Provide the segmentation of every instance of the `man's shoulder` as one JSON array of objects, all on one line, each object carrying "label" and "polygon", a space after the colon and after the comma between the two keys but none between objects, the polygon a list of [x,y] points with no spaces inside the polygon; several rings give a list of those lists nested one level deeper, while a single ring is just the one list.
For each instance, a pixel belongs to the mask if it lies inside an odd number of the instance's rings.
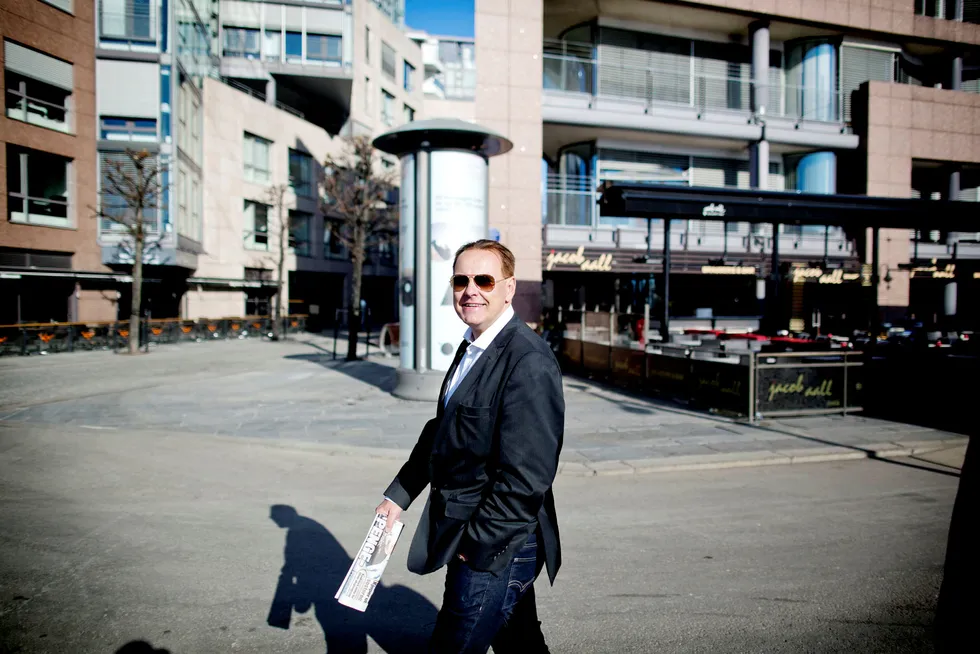
[{"label": "man's shoulder", "polygon": [[545,357],[549,361],[557,362],[548,342],[521,320],[517,319],[516,331],[508,345],[509,354],[516,360],[528,355]]}]

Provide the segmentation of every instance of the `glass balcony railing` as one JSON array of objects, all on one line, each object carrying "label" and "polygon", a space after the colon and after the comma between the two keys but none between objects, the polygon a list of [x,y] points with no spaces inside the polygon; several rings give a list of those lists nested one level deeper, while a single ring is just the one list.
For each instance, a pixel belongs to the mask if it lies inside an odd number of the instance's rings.
[{"label": "glass balcony railing", "polygon": [[[634,105],[647,111],[657,106],[691,107],[701,112],[751,112],[753,83],[748,76],[717,75],[697,71],[696,60],[676,61],[672,69],[604,61],[594,58],[592,45],[547,40],[544,48],[543,71],[543,88],[547,91],[580,94]],[[840,122],[840,95],[837,90],[813,86],[795,86],[787,84],[773,70],[768,81],[768,96],[767,115],[803,121]]]}]

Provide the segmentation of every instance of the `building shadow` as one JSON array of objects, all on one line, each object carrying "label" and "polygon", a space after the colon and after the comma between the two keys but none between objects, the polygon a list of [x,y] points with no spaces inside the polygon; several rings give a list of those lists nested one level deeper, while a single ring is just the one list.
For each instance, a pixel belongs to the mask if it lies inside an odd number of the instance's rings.
[{"label": "building shadow", "polygon": [[311,353],[303,354],[288,355],[283,358],[290,360],[305,361],[320,365],[327,369],[339,372],[359,381],[376,387],[385,392],[390,392],[394,390],[397,379],[397,373],[394,367],[363,359],[356,361],[345,361],[340,354],[335,360],[330,353]]},{"label": "building shadow", "polygon": [[293,507],[286,505],[272,505],[269,516],[275,524],[286,531],[283,566],[267,618],[268,625],[289,630],[294,613],[304,614],[312,610],[324,633],[326,649],[330,654],[364,654],[368,648],[368,636],[388,654],[412,654],[426,650],[437,612],[436,607],[422,595],[404,586],[379,584],[366,612],[362,613],[340,604],[333,598],[352,562],[352,558],[326,527],[311,518],[299,515]]}]

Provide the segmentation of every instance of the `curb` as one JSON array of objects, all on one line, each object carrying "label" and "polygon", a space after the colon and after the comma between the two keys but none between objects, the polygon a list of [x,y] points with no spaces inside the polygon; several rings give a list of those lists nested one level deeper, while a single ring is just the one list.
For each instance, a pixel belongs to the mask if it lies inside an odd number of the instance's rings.
[{"label": "curb", "polygon": [[869,459],[886,459],[908,457],[967,445],[968,438],[957,438],[932,441],[897,443],[883,443],[862,447],[836,447],[804,448],[789,450],[724,453],[709,455],[691,455],[629,460],[586,462],[576,461],[560,462],[558,475],[577,477],[616,476],[664,472],[674,472],[725,469]]}]

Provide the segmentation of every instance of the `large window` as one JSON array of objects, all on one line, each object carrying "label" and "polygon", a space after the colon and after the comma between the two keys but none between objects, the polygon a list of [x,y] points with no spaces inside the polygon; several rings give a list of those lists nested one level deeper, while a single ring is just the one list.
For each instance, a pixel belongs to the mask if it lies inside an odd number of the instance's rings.
[{"label": "large window", "polygon": [[268,250],[268,205],[248,200],[244,200],[244,242],[246,248],[257,250]]},{"label": "large window", "polygon": [[[103,217],[100,222],[101,231],[106,232],[123,230],[124,226],[117,221],[132,217],[133,211],[125,198],[111,193],[106,179],[110,173],[117,177],[121,175],[135,179],[138,174],[131,158],[123,152],[99,152],[99,170],[100,174],[99,203]],[[157,231],[159,217],[155,203],[156,199],[153,206],[145,207],[143,211],[143,219],[145,228],[149,231]],[[150,170],[158,164],[156,158],[152,157],[144,161],[146,165]],[[163,178],[157,180],[163,185]],[[114,217],[118,220],[112,220],[109,216]]]},{"label": "large window", "polygon": [[313,159],[310,155],[291,149],[289,151],[289,182],[297,196],[310,197],[314,197],[314,163]]},{"label": "large window", "polygon": [[341,36],[313,34],[307,34],[306,38],[307,42],[307,48],[306,59],[310,61],[340,63],[342,59]]},{"label": "large window", "polygon": [[324,258],[337,259],[347,259],[347,252],[339,236],[340,224],[334,221],[324,219],[323,242],[323,254]]},{"label": "large window", "polygon": [[383,74],[392,81],[395,81],[396,74],[395,51],[391,46],[384,42],[382,42],[382,62],[381,62]]},{"label": "large window", "polygon": [[156,37],[154,28],[155,18],[155,4],[149,0],[100,0],[99,7],[99,18],[100,34],[101,38],[135,41],[155,41]]},{"label": "large window", "polygon": [[11,222],[16,222],[52,226],[69,226],[68,205],[68,181],[70,160],[49,153],[26,149],[8,144],[6,150],[8,205],[8,215]]},{"label": "large window", "polygon": [[266,30],[263,35],[263,56],[265,60],[272,61],[279,61],[282,57],[282,33],[278,30]]},{"label": "large window", "polygon": [[60,131],[69,132],[68,115],[71,92],[32,78],[7,70],[5,74],[6,90],[6,114],[9,118]]},{"label": "large window", "polygon": [[224,41],[223,55],[227,57],[240,57],[250,59],[256,59],[260,58],[260,31],[256,29],[229,27],[223,27]]},{"label": "large window", "polygon": [[393,95],[382,89],[382,111],[381,116],[383,123],[389,126],[394,125],[394,109],[395,99]]},{"label": "large window", "polygon": [[270,151],[272,142],[246,132],[244,136],[244,175],[246,180],[257,183],[267,183],[271,180],[270,165]]},{"label": "large window", "polygon": [[100,120],[100,139],[116,141],[147,142],[155,142],[157,138],[157,121],[153,119],[110,117],[103,116]]},{"label": "large window", "polygon": [[312,221],[312,215],[306,212],[295,210],[289,210],[289,222],[290,244],[297,256],[307,257],[311,256],[311,244],[310,233]]},{"label": "large window", "polygon": [[409,92],[413,91],[414,85],[414,78],[415,68],[408,61],[404,61],[403,82],[403,86],[404,90]]},{"label": "large window", "polygon": [[297,63],[302,61],[303,53],[303,41],[301,32],[286,31],[286,41],[285,52],[287,61]]}]

